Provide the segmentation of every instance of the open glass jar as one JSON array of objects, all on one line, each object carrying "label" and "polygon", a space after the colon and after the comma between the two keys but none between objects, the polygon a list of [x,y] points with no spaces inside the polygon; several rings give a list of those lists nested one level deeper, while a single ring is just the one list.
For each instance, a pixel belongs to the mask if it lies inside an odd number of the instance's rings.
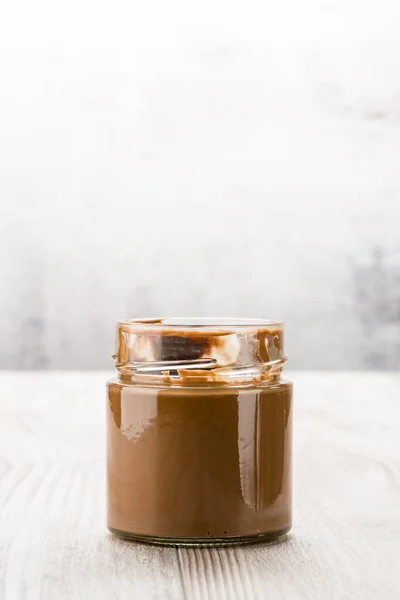
[{"label": "open glass jar", "polygon": [[288,533],[292,521],[292,494],[291,475],[292,453],[292,384],[280,377],[286,359],[283,350],[283,327],[281,323],[269,321],[216,319],[171,319],[124,320],[117,323],[115,364],[119,375],[107,383],[107,467],[108,527],[111,532],[134,540],[168,544],[199,545],[235,544],[273,539]]}]

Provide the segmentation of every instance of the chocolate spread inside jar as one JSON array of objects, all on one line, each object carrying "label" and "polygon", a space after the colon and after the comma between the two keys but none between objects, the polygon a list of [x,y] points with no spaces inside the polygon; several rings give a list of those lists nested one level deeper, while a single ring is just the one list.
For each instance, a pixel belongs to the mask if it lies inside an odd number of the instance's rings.
[{"label": "chocolate spread inside jar", "polygon": [[281,323],[251,320],[154,319],[124,321],[117,324],[115,363],[120,377],[108,381],[107,424],[107,458],[108,526],[113,533],[141,541],[177,544],[233,544],[276,538],[288,532],[291,527],[292,385],[280,377],[285,359],[283,351],[283,328]]}]

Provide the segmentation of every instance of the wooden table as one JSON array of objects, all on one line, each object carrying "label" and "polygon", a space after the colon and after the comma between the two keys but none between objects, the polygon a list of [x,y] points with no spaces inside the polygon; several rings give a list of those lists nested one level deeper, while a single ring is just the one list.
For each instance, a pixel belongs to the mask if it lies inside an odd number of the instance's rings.
[{"label": "wooden table", "polygon": [[295,528],[286,541],[273,545],[215,549],[185,549],[154,547],[122,541],[107,533],[105,526],[105,502],[104,383],[109,374],[92,372],[30,373],[8,372],[0,375],[0,598],[7,600],[155,599],[320,600],[396,600],[400,598],[400,376],[396,374],[370,373],[294,373],[296,413],[295,430]]}]

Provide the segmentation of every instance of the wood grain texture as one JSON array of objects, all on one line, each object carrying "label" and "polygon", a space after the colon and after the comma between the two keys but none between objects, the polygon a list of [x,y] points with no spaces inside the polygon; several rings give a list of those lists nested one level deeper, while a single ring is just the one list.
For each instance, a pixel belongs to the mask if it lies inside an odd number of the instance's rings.
[{"label": "wood grain texture", "polygon": [[117,540],[105,530],[105,503],[104,384],[108,373],[32,373],[10,372],[0,374],[0,596],[1,600],[96,599],[249,600],[267,599],[294,600],[345,599],[382,600],[400,597],[400,425],[400,376],[396,374],[318,373],[294,373],[296,414],[295,427],[295,526],[292,534],[280,544],[204,550],[153,547]]}]

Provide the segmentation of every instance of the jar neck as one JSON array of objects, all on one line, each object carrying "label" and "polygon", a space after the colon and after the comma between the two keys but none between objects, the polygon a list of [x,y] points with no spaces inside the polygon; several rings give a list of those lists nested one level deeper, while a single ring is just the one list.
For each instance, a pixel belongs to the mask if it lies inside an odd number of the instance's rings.
[{"label": "jar neck", "polygon": [[283,327],[281,323],[241,321],[230,324],[190,324],[170,325],[166,319],[146,321],[126,321],[117,323],[115,365],[122,380],[147,385],[199,386],[206,385],[243,385],[262,384],[269,385],[279,381],[286,358],[283,351]]}]

